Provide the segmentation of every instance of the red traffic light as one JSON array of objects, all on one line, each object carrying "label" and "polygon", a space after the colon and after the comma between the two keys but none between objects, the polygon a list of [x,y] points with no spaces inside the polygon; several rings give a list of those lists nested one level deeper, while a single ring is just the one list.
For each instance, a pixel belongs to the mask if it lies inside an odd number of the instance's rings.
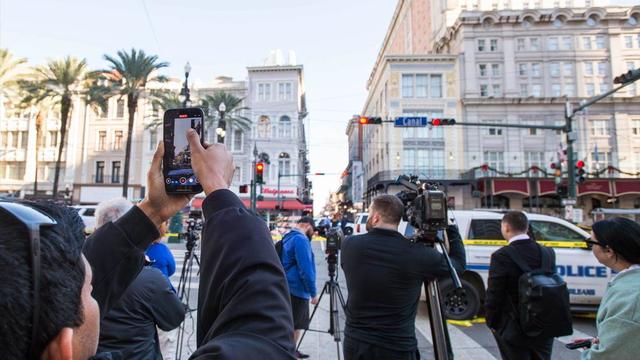
[{"label": "red traffic light", "polygon": [[576,168],[581,169],[585,167],[585,162],[582,160],[578,160],[576,163]]},{"label": "red traffic light", "polygon": [[436,126],[440,126],[455,125],[456,122],[455,119],[449,118],[432,118],[429,122],[430,125],[435,127]]},{"label": "red traffic light", "polygon": [[264,164],[262,163],[257,163],[256,165],[256,169],[259,173],[263,172],[264,168]]},{"label": "red traffic light", "polygon": [[442,125],[441,124],[441,120],[436,118],[431,121],[431,125],[436,126]]},{"label": "red traffic light", "polygon": [[382,124],[382,118],[380,117],[374,117],[360,116],[358,119],[359,124],[364,125],[377,125]]},{"label": "red traffic light", "polygon": [[368,118],[366,117],[360,117],[359,119],[359,123],[362,124],[367,124],[368,122]]}]

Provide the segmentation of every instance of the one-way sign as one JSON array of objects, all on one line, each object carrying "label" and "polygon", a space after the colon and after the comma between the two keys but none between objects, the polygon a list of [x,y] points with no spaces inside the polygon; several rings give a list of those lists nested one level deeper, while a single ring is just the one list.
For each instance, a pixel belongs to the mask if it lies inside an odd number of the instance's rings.
[{"label": "one-way sign", "polygon": [[397,127],[426,127],[428,124],[428,118],[426,117],[396,117],[394,126]]}]

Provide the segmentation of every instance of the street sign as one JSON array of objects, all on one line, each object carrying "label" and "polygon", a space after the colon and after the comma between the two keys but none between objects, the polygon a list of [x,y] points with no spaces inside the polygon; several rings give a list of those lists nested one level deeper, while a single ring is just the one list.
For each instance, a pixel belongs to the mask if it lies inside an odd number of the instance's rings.
[{"label": "street sign", "polygon": [[565,208],[565,219],[569,221],[573,221],[574,215],[574,210],[573,205],[567,205]]},{"label": "street sign", "polygon": [[574,208],[573,211],[573,222],[579,224],[583,222],[584,220],[584,210],[580,208]]},{"label": "street sign", "polygon": [[575,199],[562,199],[561,202],[562,206],[566,206],[570,205],[575,206],[577,202],[576,201]]},{"label": "street sign", "polygon": [[428,118],[426,117],[396,117],[394,126],[397,127],[426,127],[428,123]]}]

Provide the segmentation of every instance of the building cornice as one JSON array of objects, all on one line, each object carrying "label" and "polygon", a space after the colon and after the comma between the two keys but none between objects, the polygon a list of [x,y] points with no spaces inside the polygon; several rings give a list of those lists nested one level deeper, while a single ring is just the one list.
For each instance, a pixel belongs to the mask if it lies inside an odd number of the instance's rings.
[{"label": "building cornice", "polygon": [[302,71],[303,69],[303,65],[276,65],[272,66],[265,66],[247,67],[247,71],[250,72],[260,72],[289,71],[294,70],[298,71]]},{"label": "building cornice", "polygon": [[[564,106],[565,102],[568,101],[573,104],[577,104],[586,99],[587,98],[582,98],[574,97],[570,98],[562,97],[545,97],[541,98],[535,97],[519,98],[521,97],[513,98],[474,97],[460,99],[462,106],[473,105],[524,105],[528,104],[532,105],[547,104],[556,104]],[[602,100],[599,104],[609,104],[613,103],[618,104],[634,104],[638,102],[637,97],[610,97]]]}]

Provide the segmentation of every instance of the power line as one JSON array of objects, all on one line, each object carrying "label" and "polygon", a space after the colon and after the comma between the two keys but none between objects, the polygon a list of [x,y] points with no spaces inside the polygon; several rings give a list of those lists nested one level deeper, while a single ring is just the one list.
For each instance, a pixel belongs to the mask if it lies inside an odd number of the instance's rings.
[{"label": "power line", "polygon": [[159,41],[155,31],[155,29],[145,2],[145,0],[141,0],[146,17],[147,20],[149,25],[154,39],[158,50],[158,54],[162,53],[161,52],[161,49]]}]

